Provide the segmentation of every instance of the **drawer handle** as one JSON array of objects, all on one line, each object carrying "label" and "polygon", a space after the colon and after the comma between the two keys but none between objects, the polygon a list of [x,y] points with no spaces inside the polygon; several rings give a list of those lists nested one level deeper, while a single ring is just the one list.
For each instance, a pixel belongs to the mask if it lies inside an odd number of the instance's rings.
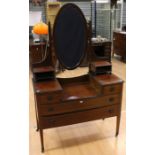
[{"label": "drawer handle", "polygon": [[49,118],[48,123],[55,123],[55,120],[51,119],[50,120]]},{"label": "drawer handle", "polygon": [[52,96],[48,96],[47,99],[49,101],[53,100],[52,99]]},{"label": "drawer handle", "polygon": [[108,111],[111,115],[114,111],[113,109],[109,109]]},{"label": "drawer handle", "polygon": [[48,112],[50,112],[54,110],[53,108],[48,108]]},{"label": "drawer handle", "polygon": [[38,48],[35,49],[38,51]]},{"label": "drawer handle", "polygon": [[85,102],[81,100],[79,102],[82,104]]},{"label": "drawer handle", "polygon": [[116,88],[112,87],[110,88],[110,92],[113,92],[115,89]]},{"label": "drawer handle", "polygon": [[109,97],[109,102],[113,102],[114,100],[114,98],[112,96],[110,99]]}]

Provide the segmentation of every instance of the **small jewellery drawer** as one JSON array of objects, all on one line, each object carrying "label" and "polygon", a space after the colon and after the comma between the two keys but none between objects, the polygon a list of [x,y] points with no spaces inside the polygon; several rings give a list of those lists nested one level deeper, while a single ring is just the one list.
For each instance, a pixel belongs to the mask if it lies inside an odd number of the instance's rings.
[{"label": "small jewellery drawer", "polygon": [[112,106],[111,106],[99,108],[88,110],[77,112],[65,114],[52,116],[42,116],[40,122],[41,120],[41,126],[44,128],[56,127],[61,126],[73,124],[89,121],[109,117],[117,116],[119,112],[120,106],[121,105],[114,105]]},{"label": "small jewellery drawer", "polygon": [[57,92],[53,93],[49,93],[39,94],[37,96],[37,102],[39,105],[42,104],[50,104],[53,103],[51,104],[59,103],[61,99],[62,95],[60,94],[63,94],[59,92],[55,93]]},{"label": "small jewellery drawer", "polygon": [[89,99],[81,100],[76,100],[72,101],[62,102],[60,104],[40,105],[38,108],[39,113],[43,116],[44,115],[49,115],[60,114],[70,112],[83,110],[87,109],[91,109],[100,107],[107,106],[111,105],[118,104],[121,102],[121,96],[119,95],[109,95],[109,96],[93,98]]},{"label": "small jewellery drawer", "polygon": [[103,94],[106,95],[112,94],[121,93],[122,89],[122,84],[118,84],[116,85],[112,85],[103,87]]}]

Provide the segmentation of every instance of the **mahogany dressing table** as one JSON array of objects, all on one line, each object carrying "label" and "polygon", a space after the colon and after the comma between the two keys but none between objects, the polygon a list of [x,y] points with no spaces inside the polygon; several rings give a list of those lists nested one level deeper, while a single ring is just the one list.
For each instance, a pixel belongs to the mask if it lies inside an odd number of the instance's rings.
[{"label": "mahogany dressing table", "polygon": [[[50,74],[52,71],[51,78],[45,79],[33,79],[33,84],[35,100],[35,104],[37,124],[37,129],[39,130],[41,142],[41,149],[44,153],[44,147],[43,130],[45,129],[62,126],[94,120],[107,118],[117,116],[116,129],[116,135],[118,135],[120,122],[121,112],[122,92],[123,82],[120,78],[113,74],[106,74],[94,75],[89,72],[86,74],[77,77],[67,78],[61,78],[55,75],[54,66],[50,65],[48,68],[37,68],[34,70],[40,71],[40,74],[44,74],[44,69],[45,69],[47,74],[49,69]],[[58,59],[65,69],[72,70],[80,66],[80,64],[84,58],[86,51],[91,51],[91,31],[89,31],[89,27],[86,22],[85,18],[81,10],[75,5],[70,3],[63,6],[58,13],[55,20],[54,27],[52,33],[52,37],[54,44],[49,46],[53,46]],[[91,61],[88,57],[88,62],[91,63]]]}]

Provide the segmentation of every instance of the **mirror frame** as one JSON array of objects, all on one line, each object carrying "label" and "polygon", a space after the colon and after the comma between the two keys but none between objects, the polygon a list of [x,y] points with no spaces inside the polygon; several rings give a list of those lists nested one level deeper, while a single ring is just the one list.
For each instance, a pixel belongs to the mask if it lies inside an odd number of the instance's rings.
[{"label": "mirror frame", "polygon": [[[81,9],[76,5],[72,3],[68,3],[64,5],[60,8],[60,9],[56,17],[55,20],[53,28],[53,44],[55,51],[54,49],[57,59],[58,57],[58,59],[60,63],[65,69],[72,70],[80,66],[81,63],[84,58],[88,48],[88,31],[87,22],[85,17]],[[59,56],[57,52],[55,40],[55,34],[56,36],[55,32],[56,34],[55,30],[57,23],[58,18],[57,17],[59,17],[59,16],[64,9],[67,9],[65,8],[69,6],[73,6],[72,7],[76,8],[82,17],[80,17],[84,19],[82,19],[84,22],[85,32],[84,36],[86,41],[85,42],[85,48],[82,55],[80,59],[75,66],[71,67],[70,66],[66,66],[63,61]]]}]

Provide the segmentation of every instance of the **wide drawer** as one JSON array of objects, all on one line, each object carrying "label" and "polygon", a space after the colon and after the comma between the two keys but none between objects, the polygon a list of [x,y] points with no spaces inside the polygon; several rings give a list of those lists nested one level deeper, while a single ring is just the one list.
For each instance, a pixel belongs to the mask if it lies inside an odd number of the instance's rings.
[{"label": "wide drawer", "polygon": [[110,96],[105,96],[93,98],[88,99],[78,100],[62,102],[59,104],[42,105],[38,106],[38,110],[40,115],[45,115],[60,114],[70,112],[82,110],[96,108],[106,106],[117,104],[120,104],[121,102],[121,95],[108,95]]},{"label": "wide drawer", "polygon": [[116,84],[114,85],[104,86],[103,89],[103,91],[102,91],[104,95],[108,95],[112,94],[121,93],[122,91],[122,84]]},{"label": "wide drawer", "polygon": [[60,102],[62,96],[62,92],[60,91],[61,92],[47,93],[39,94],[35,97],[37,97],[37,102],[40,106],[41,104],[46,105],[47,104],[48,105],[60,103]]},{"label": "wide drawer", "polygon": [[41,127],[45,129],[45,128],[56,127],[61,126],[74,124],[89,121],[103,118],[117,116],[120,110],[120,105],[112,105],[114,106],[109,106],[107,107],[94,109],[71,113],[61,115],[51,116],[47,116],[41,117],[40,122]]}]

